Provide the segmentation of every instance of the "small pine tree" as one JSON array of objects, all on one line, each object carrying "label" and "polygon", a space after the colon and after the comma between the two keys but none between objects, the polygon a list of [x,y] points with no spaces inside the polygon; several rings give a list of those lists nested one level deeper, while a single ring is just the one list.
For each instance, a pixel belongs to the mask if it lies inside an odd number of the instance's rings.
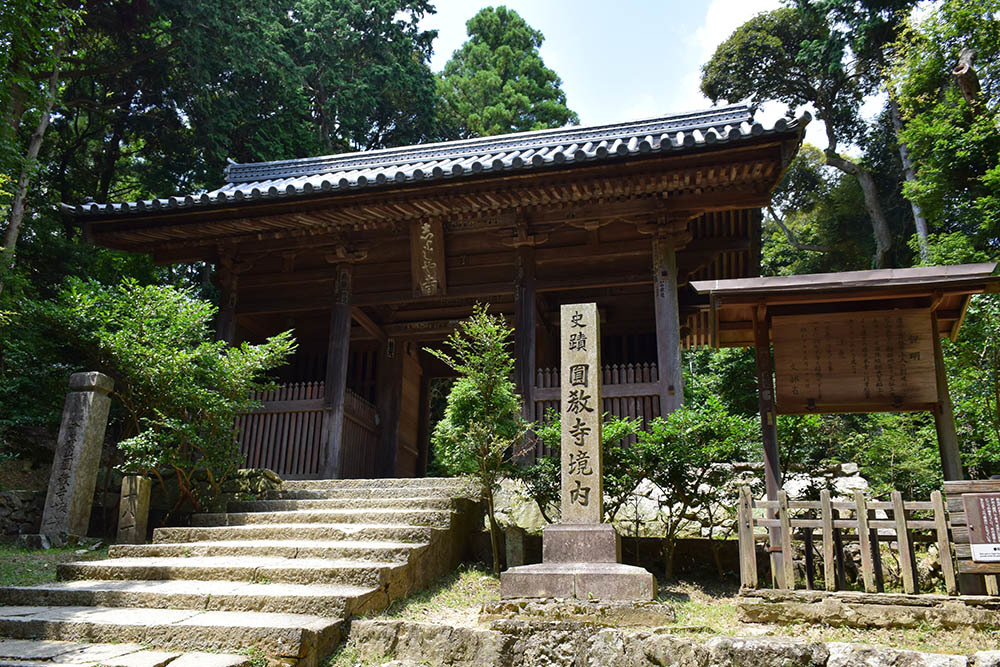
[{"label": "small pine tree", "polygon": [[521,416],[521,400],[511,379],[514,368],[514,360],[508,349],[512,332],[499,317],[488,314],[488,305],[477,304],[469,318],[461,322],[445,343],[452,353],[431,349],[426,350],[460,374],[448,396],[444,416],[435,428],[432,437],[435,459],[445,474],[469,476],[477,481],[486,509],[489,522],[494,574],[500,573],[499,528],[495,517],[494,496],[502,476],[510,471],[513,456],[529,426]]}]

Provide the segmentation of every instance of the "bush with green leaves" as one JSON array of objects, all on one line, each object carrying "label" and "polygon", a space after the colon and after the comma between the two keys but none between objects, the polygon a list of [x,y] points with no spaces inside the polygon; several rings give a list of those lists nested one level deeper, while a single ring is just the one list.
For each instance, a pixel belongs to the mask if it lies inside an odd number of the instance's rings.
[{"label": "bush with green leaves", "polygon": [[726,483],[731,475],[730,469],[718,464],[748,460],[759,457],[758,426],[755,419],[730,413],[718,399],[710,397],[695,405],[684,405],[666,417],[653,420],[648,429],[639,433],[639,445],[646,450],[653,463],[650,468],[649,478],[662,492],[659,514],[665,538],[665,570],[668,578],[672,576],[676,540],[690,511],[694,508],[719,503]]},{"label": "bush with green leaves", "polygon": [[513,456],[529,426],[521,417],[521,400],[511,379],[514,368],[514,360],[509,350],[512,331],[499,316],[489,315],[487,305],[477,304],[471,316],[461,322],[445,343],[452,352],[430,349],[426,350],[445,363],[459,375],[449,393],[443,418],[435,426],[431,440],[434,458],[439,468],[447,474],[468,476],[477,481],[485,504],[489,522],[494,572],[500,572],[499,530],[494,509],[494,496],[502,477],[511,475]]},{"label": "bush with green leaves", "polygon": [[[46,310],[49,321],[87,357],[87,370],[100,370],[115,379],[112,396],[124,409],[123,439],[117,444],[124,454],[123,471],[157,476],[162,483],[164,474],[175,475],[181,491],[175,510],[186,500],[199,511],[220,492],[222,481],[242,464],[234,425],[237,414],[253,408],[250,393],[267,385],[265,372],[284,363],[296,346],[290,332],[284,332],[259,345],[242,344],[236,347],[214,340],[211,326],[217,307],[193,297],[191,290],[156,285],[142,286],[131,280],[112,287],[72,279]],[[195,482],[203,478],[208,480],[207,491]]]},{"label": "bush with green leaves", "polygon": [[[640,446],[627,447],[623,443],[629,436],[637,434],[642,426],[642,420],[614,417],[604,413],[601,434],[605,521],[611,521],[633,492],[637,484],[646,476],[650,462],[645,449]],[[526,495],[536,502],[543,517],[549,522],[553,522],[560,504],[561,464],[561,416],[553,410],[546,415],[546,422],[535,429],[535,435],[545,446],[548,453],[530,464],[513,470],[514,476],[524,484]]]}]

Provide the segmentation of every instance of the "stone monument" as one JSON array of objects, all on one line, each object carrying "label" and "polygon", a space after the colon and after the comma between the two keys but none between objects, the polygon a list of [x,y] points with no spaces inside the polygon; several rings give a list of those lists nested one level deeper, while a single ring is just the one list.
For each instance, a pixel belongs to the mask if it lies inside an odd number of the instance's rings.
[{"label": "stone monument", "polygon": [[128,475],[123,478],[120,499],[119,517],[117,539],[118,544],[142,544],[146,541],[152,482],[150,478],[134,475]]},{"label": "stone monument", "polygon": [[110,405],[109,394],[114,385],[112,378],[98,372],[74,373],[69,380],[70,392],[66,397],[41,525],[40,533],[56,544],[62,544],[67,536],[86,536],[88,528]]},{"label": "stone monument", "polygon": [[543,534],[543,563],[509,569],[501,574],[501,597],[506,598],[542,597],[611,600],[651,600],[655,595],[656,587],[653,575],[642,568],[621,564],[620,538],[612,525],[603,523],[603,465],[601,444],[601,404],[600,325],[596,303],[562,305],[561,312],[561,523],[546,527]]}]

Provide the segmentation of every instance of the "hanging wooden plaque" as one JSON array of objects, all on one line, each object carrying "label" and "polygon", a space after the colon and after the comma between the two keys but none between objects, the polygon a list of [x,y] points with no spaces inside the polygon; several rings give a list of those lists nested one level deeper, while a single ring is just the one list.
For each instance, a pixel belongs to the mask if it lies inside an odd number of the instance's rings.
[{"label": "hanging wooden plaque", "polygon": [[777,410],[780,414],[904,411],[930,409],[938,401],[930,313],[924,309],[909,309],[783,316],[773,316],[771,326],[775,363]]},{"label": "hanging wooden plaque", "polygon": [[411,226],[411,271],[413,292],[414,296],[430,296],[445,295],[446,289],[445,256],[443,226],[440,220],[429,221],[425,220]]}]

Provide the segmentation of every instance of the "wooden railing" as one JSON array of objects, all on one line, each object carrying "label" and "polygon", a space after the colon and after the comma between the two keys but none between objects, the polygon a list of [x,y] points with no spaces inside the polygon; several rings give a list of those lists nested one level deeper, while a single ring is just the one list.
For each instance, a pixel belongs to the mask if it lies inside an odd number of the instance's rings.
[{"label": "wooden railing", "polygon": [[[256,393],[251,397],[262,404],[260,408],[237,418],[238,437],[246,466],[254,468],[268,468],[284,478],[314,478],[320,476],[323,463],[321,458],[327,444],[329,412],[324,403],[324,382],[307,382],[283,385],[274,390]],[[343,431],[341,477],[372,477],[374,472],[374,453],[377,447],[375,407],[349,389],[345,397],[345,414]]]},{"label": "wooden railing", "polygon": [[[661,415],[659,398],[660,392],[658,369],[655,363],[608,364],[602,367],[602,411],[618,417],[625,417],[641,420],[645,428],[652,419]],[[546,422],[546,414],[551,410],[558,412],[560,408],[560,371],[556,368],[537,368],[534,392],[534,421]],[[632,444],[633,436],[627,444]]]},{"label": "wooden railing", "polygon": [[[774,578],[780,588],[793,589],[797,586],[793,559],[792,540],[804,541],[806,585],[811,588],[813,572],[813,544],[816,539],[822,540],[822,566],[825,588],[828,592],[847,588],[844,561],[844,540],[859,542],[863,584],[866,592],[884,592],[884,579],[880,543],[896,543],[903,593],[916,594],[919,585],[914,554],[914,541],[936,542],[941,556],[942,573],[949,596],[958,592],[944,503],[940,491],[934,491],[929,502],[904,502],[899,491],[892,492],[890,502],[867,501],[859,490],[852,501],[832,501],[830,491],[822,491],[820,501],[788,501],[785,491],[780,490],[776,501],[754,500],[748,487],[741,487],[737,521],[739,536],[741,583],[745,588],[759,588],[754,527],[777,529],[782,557],[782,569]],[[911,512],[921,512],[931,518],[913,519]],[[929,534],[918,540],[913,535],[914,530]],[[876,518],[875,513],[880,511],[891,518]]]}]

